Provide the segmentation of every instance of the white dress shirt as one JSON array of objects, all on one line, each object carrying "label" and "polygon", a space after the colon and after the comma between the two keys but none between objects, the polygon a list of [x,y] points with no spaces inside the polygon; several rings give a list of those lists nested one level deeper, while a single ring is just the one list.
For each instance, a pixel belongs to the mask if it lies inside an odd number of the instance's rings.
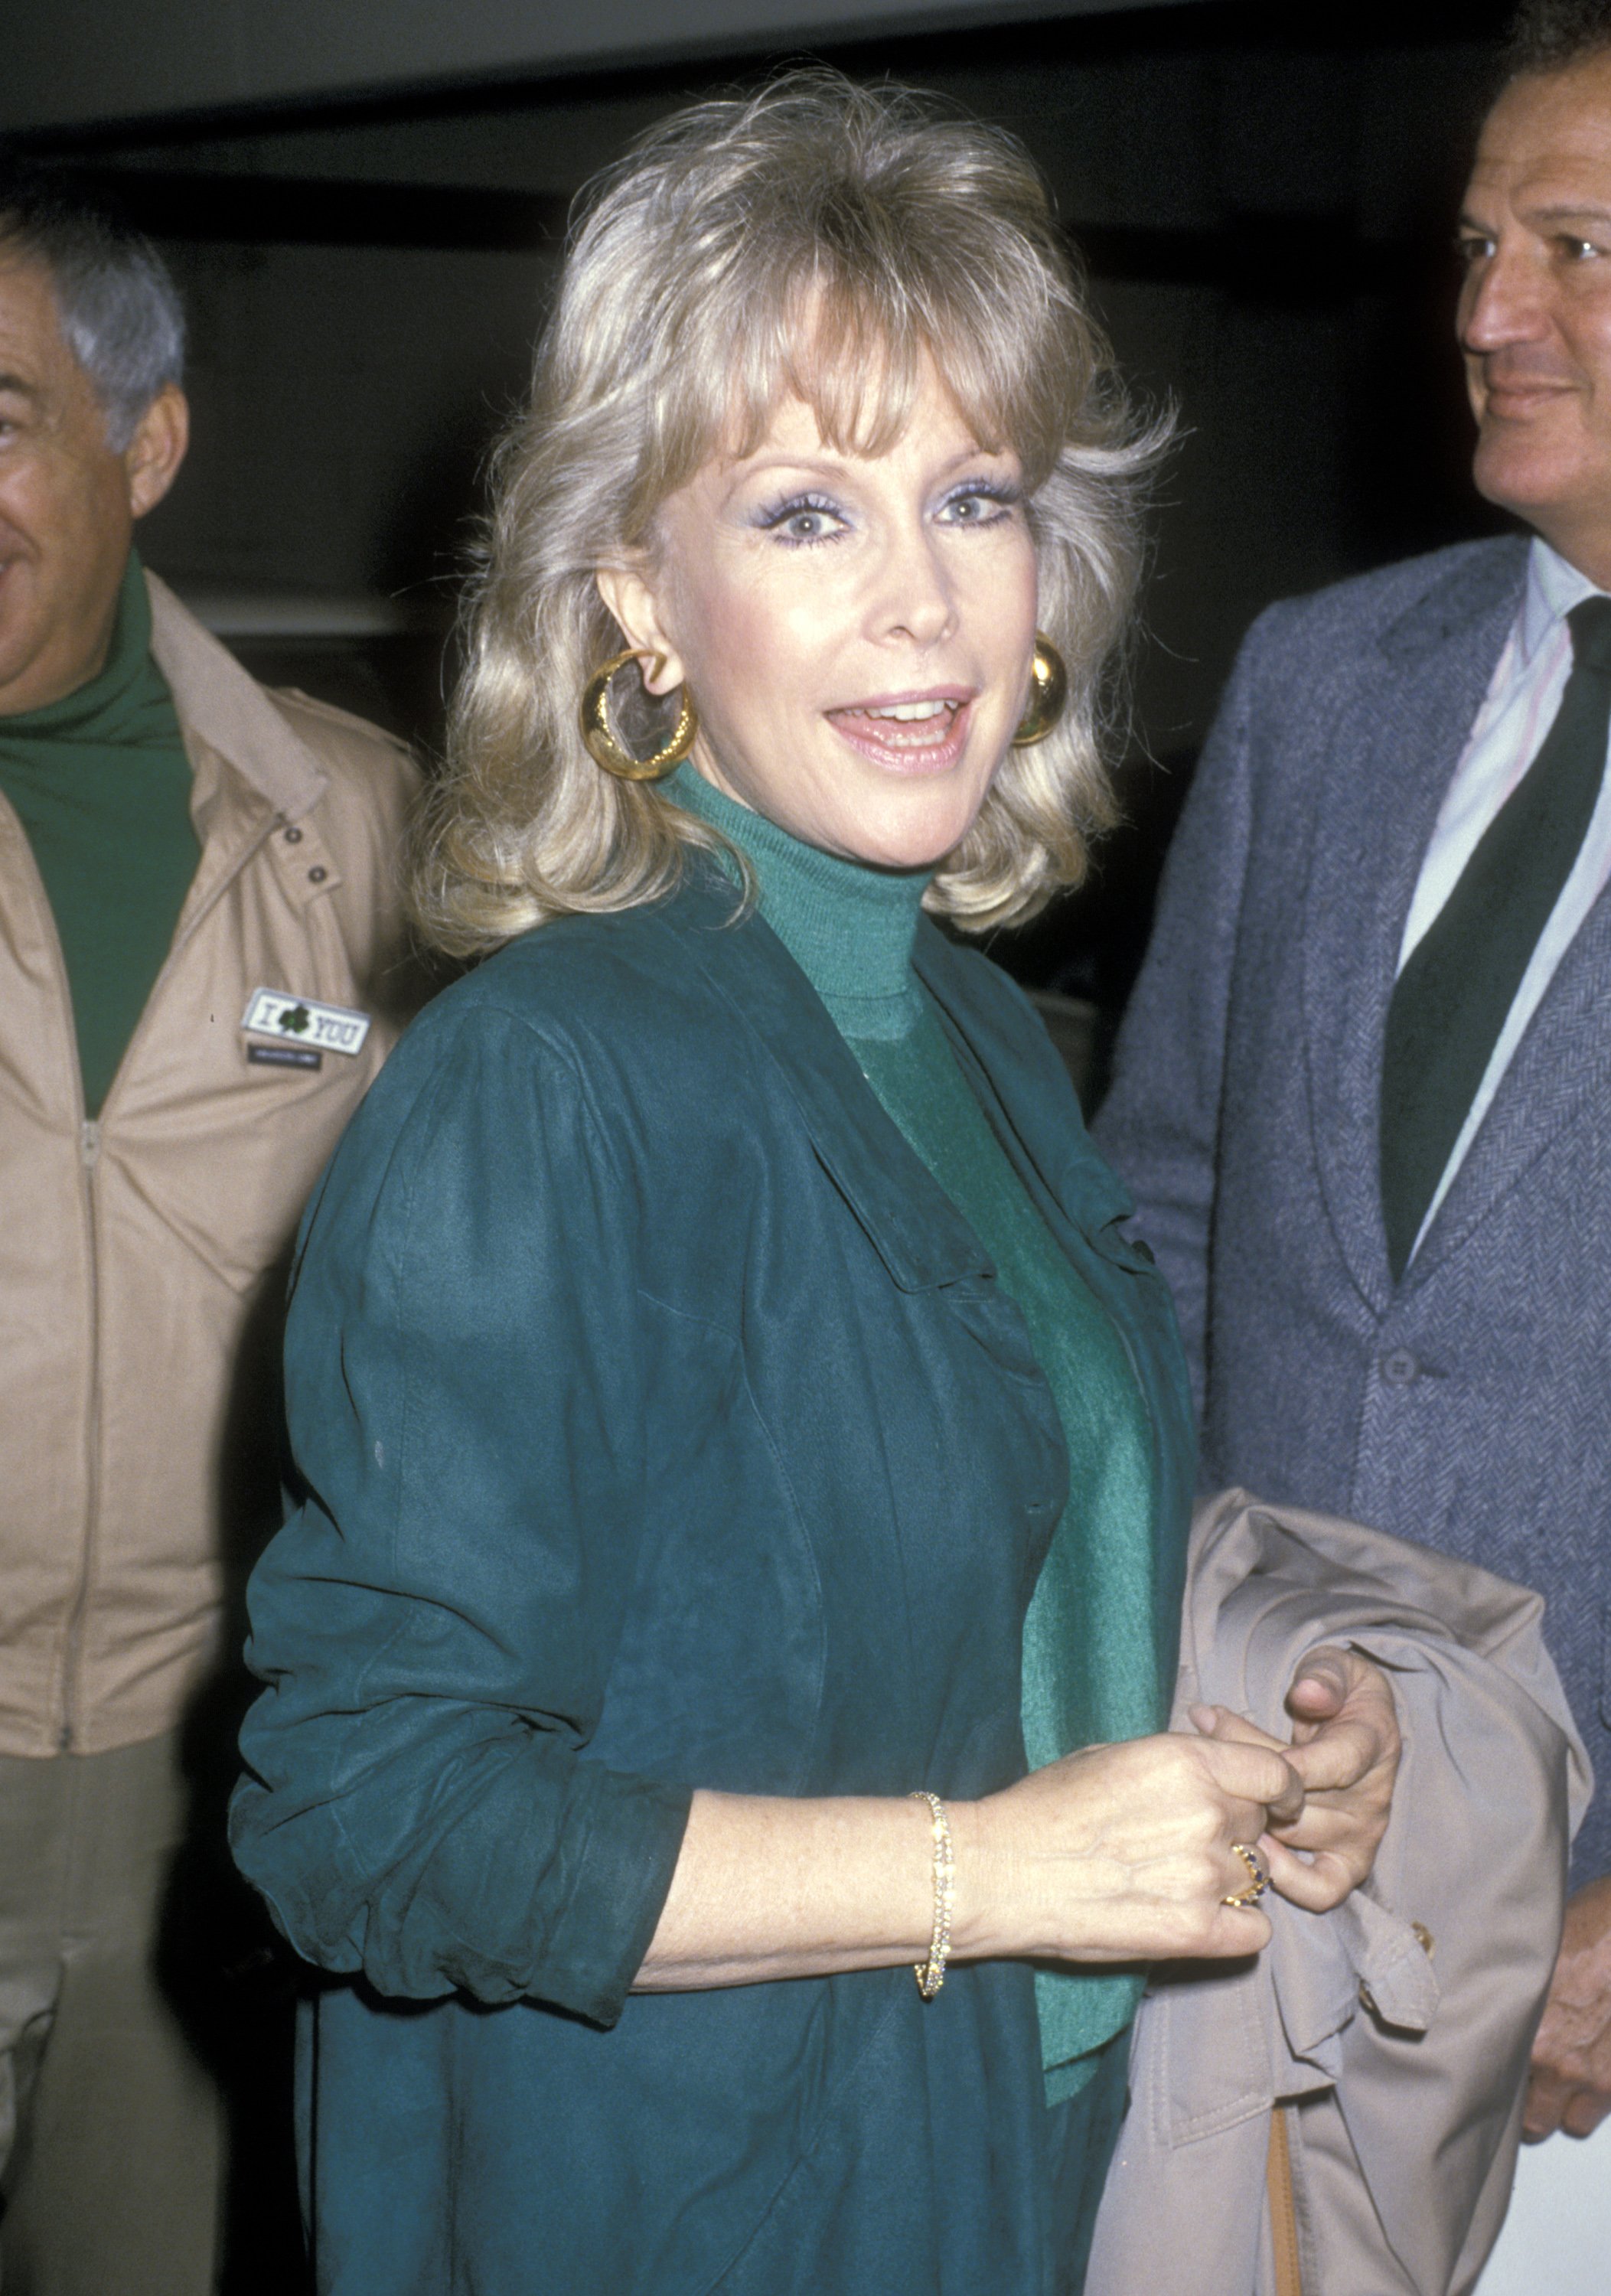
[{"label": "white dress shirt", "polygon": [[[1572,664],[1572,641],[1565,615],[1583,599],[1604,593],[1538,537],[1532,544],[1523,600],[1441,808],[1410,908],[1399,958],[1400,970],[1443,906],[1484,834],[1536,756],[1557,715]],[[1605,778],[1576,862],[1539,939],[1416,1240],[1418,1249],[1567,947],[1611,875],[1611,777]]]}]

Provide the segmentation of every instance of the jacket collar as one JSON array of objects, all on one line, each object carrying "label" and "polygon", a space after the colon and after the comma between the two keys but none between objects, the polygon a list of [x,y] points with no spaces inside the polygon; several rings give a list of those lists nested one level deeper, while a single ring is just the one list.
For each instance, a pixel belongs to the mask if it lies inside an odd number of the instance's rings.
[{"label": "jacket collar", "polygon": [[793,958],[765,922],[754,914],[733,925],[734,888],[706,864],[690,865],[675,901],[678,925],[690,928],[685,943],[703,973],[759,1046],[799,1111],[818,1157],[899,1288],[911,1292],[991,1273],[991,1263],[973,1232],[884,1110],[830,1018]]},{"label": "jacket collar", "polygon": [[297,820],[313,808],[327,788],[327,780],[312,751],[297,737],[256,682],[156,577],[146,571],[152,620],[152,652],[174,695],[194,768],[202,768],[198,744],[225,761],[285,820]]},{"label": "jacket collar", "polygon": [[[915,969],[938,1007],[954,1052],[984,1106],[993,1128],[1043,1215],[1057,1231],[1069,1217],[1091,1239],[1134,1213],[1135,1200],[1103,1160],[1086,1151],[1083,1119],[1072,1080],[1049,1054],[1044,1025],[1030,1005],[975,955],[957,951],[928,918],[921,920],[914,954]],[[986,1066],[978,1047],[992,1046],[1000,1055]]]},{"label": "jacket collar", "polygon": [[1382,1053],[1385,1015],[1410,899],[1446,790],[1517,610],[1525,577],[1525,544],[1483,550],[1446,571],[1366,650],[1350,649],[1310,698],[1313,721],[1325,734],[1303,914],[1303,991],[1311,1121],[1321,1187],[1341,1250],[1361,1292],[1380,1310],[1393,1292],[1380,1205],[1378,1137]]},{"label": "jacket collar", "polygon": [[[975,1235],[884,1110],[832,1020],[779,939],[757,915],[733,926],[734,888],[712,865],[702,862],[688,868],[676,901],[695,962],[761,1046],[802,1116],[818,1155],[900,1289],[925,1290],[993,1270]],[[1133,1257],[1116,1225],[1135,1210],[1133,1199],[1104,1161],[1083,1150],[1084,1127],[1072,1084],[1054,1064],[1039,1017],[976,957],[955,949],[926,916],[919,921],[913,963],[999,1142],[1054,1234],[1067,1239],[1072,1228],[1094,1240],[1106,1230],[1119,1257]],[[1061,1088],[1062,1111],[1048,1097]]]}]

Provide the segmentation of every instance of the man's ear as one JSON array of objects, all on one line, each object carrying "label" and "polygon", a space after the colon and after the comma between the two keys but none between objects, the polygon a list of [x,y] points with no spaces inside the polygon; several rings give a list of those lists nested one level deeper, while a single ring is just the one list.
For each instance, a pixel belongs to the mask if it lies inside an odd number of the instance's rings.
[{"label": "man's ear", "polygon": [[126,471],[131,515],[137,521],[165,496],[185,455],[189,436],[188,405],[184,394],[176,385],[168,384],[160,390],[141,416],[121,457]]},{"label": "man's ear", "polygon": [[655,591],[646,568],[635,567],[599,569],[595,578],[599,594],[622,632],[629,646],[652,657],[641,665],[645,689],[653,694],[669,694],[684,683],[685,675],[680,654],[665,630]]}]

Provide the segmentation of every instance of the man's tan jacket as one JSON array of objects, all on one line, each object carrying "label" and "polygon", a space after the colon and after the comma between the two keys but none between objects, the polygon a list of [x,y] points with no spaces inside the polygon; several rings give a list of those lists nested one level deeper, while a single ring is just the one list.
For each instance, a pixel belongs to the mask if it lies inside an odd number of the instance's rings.
[{"label": "man's tan jacket", "polygon": [[[104,1751],[170,1729],[216,1650],[221,1611],[224,1543],[238,1532],[242,1458],[273,1456],[270,1346],[249,1369],[242,1353],[254,1316],[269,1328],[280,1269],[309,1188],[393,1039],[410,978],[400,914],[399,845],[416,779],[405,750],[356,718],[296,695],[268,696],[153,578],[153,652],[172,689],[194,778],[191,808],[202,854],[168,956],[96,1122],[86,1122],[67,980],[53,918],[28,841],[12,809],[0,800],[0,1755]],[[372,1022],[356,1055],[242,1029],[249,1001],[261,988],[369,1014]]]}]

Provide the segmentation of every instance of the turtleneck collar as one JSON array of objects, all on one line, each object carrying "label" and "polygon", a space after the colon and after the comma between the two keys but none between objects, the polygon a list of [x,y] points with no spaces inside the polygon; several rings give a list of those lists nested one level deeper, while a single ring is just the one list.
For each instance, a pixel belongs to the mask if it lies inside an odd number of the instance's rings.
[{"label": "turtleneck collar", "polygon": [[136,554],[131,550],[119,589],[107,660],[96,676],[69,693],[35,709],[0,718],[0,737],[13,744],[40,738],[94,742],[111,746],[143,746],[150,741],[170,738],[171,707],[165,685],[151,660],[152,618],[144,573]]},{"label": "turtleneck collar", "polygon": [[758,885],[760,913],[804,972],[842,1035],[849,1038],[896,1041],[910,1033],[925,1007],[911,958],[922,900],[933,871],[884,871],[821,851],[716,790],[692,765],[684,762],[662,786],[672,800],[719,832],[750,862]]}]

